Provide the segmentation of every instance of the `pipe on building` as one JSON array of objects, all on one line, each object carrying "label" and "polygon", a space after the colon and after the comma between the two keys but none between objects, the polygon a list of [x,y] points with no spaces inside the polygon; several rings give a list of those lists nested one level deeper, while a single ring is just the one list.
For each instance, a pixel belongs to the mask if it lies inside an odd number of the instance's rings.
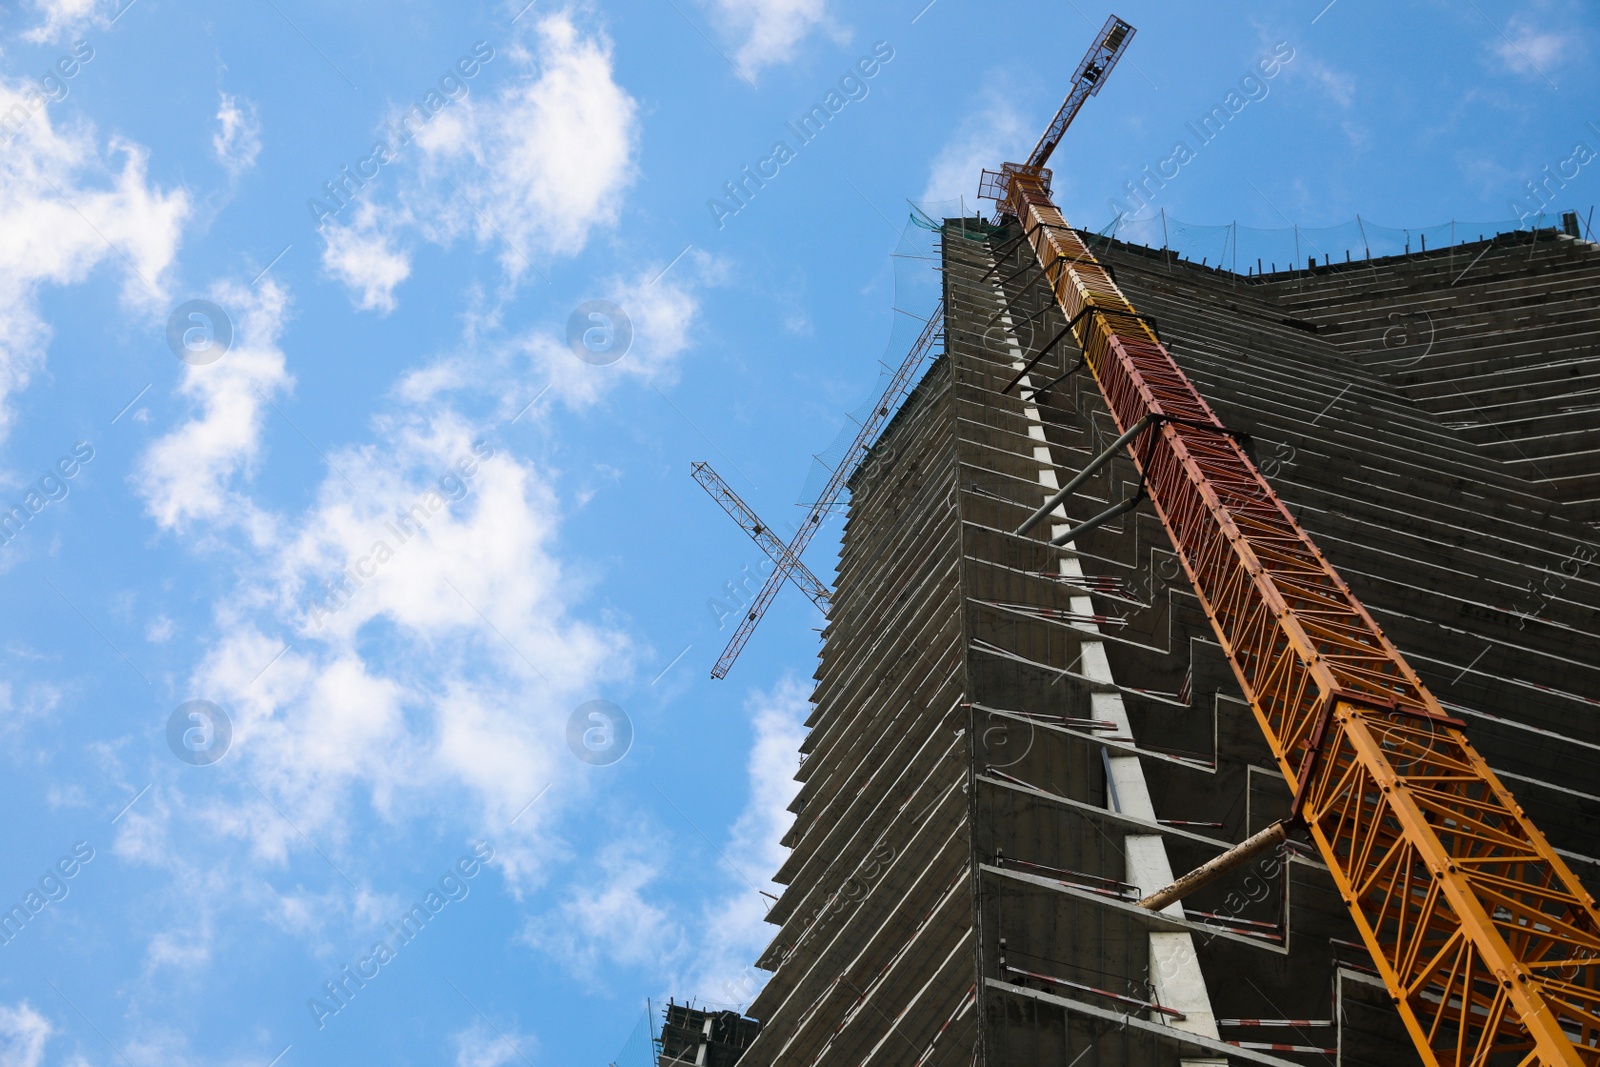
[{"label": "pipe on building", "polygon": [[1287,839],[1289,820],[1283,820],[1266,828],[1163,888],[1139,901],[1138,906],[1153,911],[1159,911],[1205,886],[1264,851],[1277,845]]},{"label": "pipe on building", "polygon": [[1123,448],[1153,422],[1157,421],[1157,416],[1147,414],[1141,418],[1102,452],[1088,463],[1086,467],[1064,487],[1052,496],[1014,531],[1017,536],[1024,535],[1064,501],[1106,463],[1117,456]]}]

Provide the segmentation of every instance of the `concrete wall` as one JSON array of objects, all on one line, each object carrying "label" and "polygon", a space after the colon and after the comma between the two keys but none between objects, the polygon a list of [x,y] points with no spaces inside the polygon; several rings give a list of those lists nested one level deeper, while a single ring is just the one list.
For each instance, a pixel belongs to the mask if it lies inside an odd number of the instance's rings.
[{"label": "concrete wall", "polygon": [[[955,219],[945,229],[946,353],[924,377],[853,482],[835,599],[821,658],[782,901],[771,912],[776,938],[759,963],[775,975],[748,1012],[764,1025],[741,1064],[1019,1064],[1326,1063],[1331,1056],[1287,1048],[1337,1049],[1342,1064],[1407,1065],[1418,1062],[1321,863],[1303,847],[1269,855],[1157,915],[1133,906],[1137,897],[1283,816],[1288,794],[1149,503],[1063,550],[1043,540],[1134,492],[1135,471],[1117,459],[1028,537],[1009,532],[1116,435],[1092,379],[1082,370],[1034,394],[1077,360],[1069,337],[1017,383],[1018,372],[1064,325],[1024,257],[995,262],[1010,233]],[[1599,888],[1600,592],[1588,548],[1600,480],[1590,449],[1600,424],[1573,393],[1594,370],[1600,257],[1582,241],[1526,237],[1254,283],[1114,243],[1102,249],[1122,286],[1230,427],[1252,433],[1257,462],[1346,580],[1588,884]],[[1400,335],[1394,325],[1436,322],[1431,345]]]}]

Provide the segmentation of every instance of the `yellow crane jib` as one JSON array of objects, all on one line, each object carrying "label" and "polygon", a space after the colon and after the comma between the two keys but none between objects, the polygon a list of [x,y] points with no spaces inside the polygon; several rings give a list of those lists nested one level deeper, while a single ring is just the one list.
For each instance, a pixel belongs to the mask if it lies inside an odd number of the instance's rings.
[{"label": "yellow crane jib", "polygon": [[1130,435],[1126,447],[1293,795],[1294,818],[1308,829],[1422,1057],[1431,1064],[1482,1067],[1502,1063],[1600,1067],[1600,915],[1594,900],[1373,620],[1126,297],[1051,201],[1046,160],[1075,112],[1089,70],[1094,93],[1133,31],[1113,17],[1079,69],[1078,83],[1028,162],[984,173],[984,187],[1032,251],[1120,431]]}]

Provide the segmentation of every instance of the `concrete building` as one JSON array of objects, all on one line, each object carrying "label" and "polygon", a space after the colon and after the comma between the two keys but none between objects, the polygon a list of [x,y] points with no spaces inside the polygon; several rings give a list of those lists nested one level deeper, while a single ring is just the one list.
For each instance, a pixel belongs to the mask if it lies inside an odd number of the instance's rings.
[{"label": "concrete building", "polygon": [[662,1010],[663,1023],[656,1052],[657,1067],[733,1067],[759,1032],[759,1023],[734,1011],[702,1009],[689,1004],[680,1005],[670,1001]]},{"label": "concrete building", "polygon": [[[945,350],[920,381],[855,478],[804,753],[773,942],[759,962],[773,977],[746,1013],[762,1022],[740,1066],[861,1065],[1415,1064],[1420,1061],[1315,851],[1293,843],[1156,914],[1133,903],[1286,814],[1290,795],[1149,503],[1061,549],[1048,546],[1051,522],[1021,538],[1010,533],[1118,433],[1069,340],[1018,381],[1019,369],[1065,325],[1025,251],[996,264],[1008,234],[974,218],[944,222]],[[1406,256],[1246,278],[1096,237],[1092,248],[1230,429],[1250,434],[1255,461],[1310,535],[1592,892],[1600,887],[1600,350],[1600,248],[1557,230],[1516,233]],[[1051,518],[1058,533],[1138,491],[1132,463],[1116,459]]]}]

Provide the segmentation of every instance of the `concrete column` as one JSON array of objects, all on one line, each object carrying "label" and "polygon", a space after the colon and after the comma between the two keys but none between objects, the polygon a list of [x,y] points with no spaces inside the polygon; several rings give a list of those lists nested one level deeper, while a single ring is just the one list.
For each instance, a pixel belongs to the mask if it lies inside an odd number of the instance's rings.
[{"label": "concrete column", "polygon": [[[1187,932],[1150,933],[1150,983],[1158,1003],[1185,1013],[1182,1021],[1152,1011],[1151,1020],[1215,1039],[1220,1037],[1192,939]],[[1121,814],[1156,825],[1156,817],[1139,757],[1129,754],[1108,755],[1109,800]],[[1125,839],[1126,881],[1147,895],[1171,883],[1174,877],[1161,834],[1131,835]],[[1030,437],[1040,442],[1032,450],[1040,464],[1039,479],[1045,501],[1060,488],[1038,407],[1024,402]],[[1117,723],[1115,736],[1132,737],[1132,729],[1120,693],[1104,692],[1091,695],[1093,717]],[[1098,682],[1115,683],[1102,642],[1087,638],[1081,642],[1081,673]],[[999,318],[1009,337],[1012,365],[1020,372],[1027,360],[1015,340],[1008,311]],[[1070,578],[1084,577],[1078,558],[1074,555],[1059,559],[1060,574]],[[1070,610],[1085,617],[1094,614],[1092,597],[1070,596]],[[1052,537],[1070,529],[1063,506],[1058,516],[1064,523],[1051,526]],[[1174,902],[1161,913],[1182,919],[1182,903]],[[1018,388],[1032,391],[1031,373],[1019,383]],[[1098,630],[1096,623],[1078,623],[1081,629]],[[997,301],[1004,304],[1004,293],[996,286]]]}]

